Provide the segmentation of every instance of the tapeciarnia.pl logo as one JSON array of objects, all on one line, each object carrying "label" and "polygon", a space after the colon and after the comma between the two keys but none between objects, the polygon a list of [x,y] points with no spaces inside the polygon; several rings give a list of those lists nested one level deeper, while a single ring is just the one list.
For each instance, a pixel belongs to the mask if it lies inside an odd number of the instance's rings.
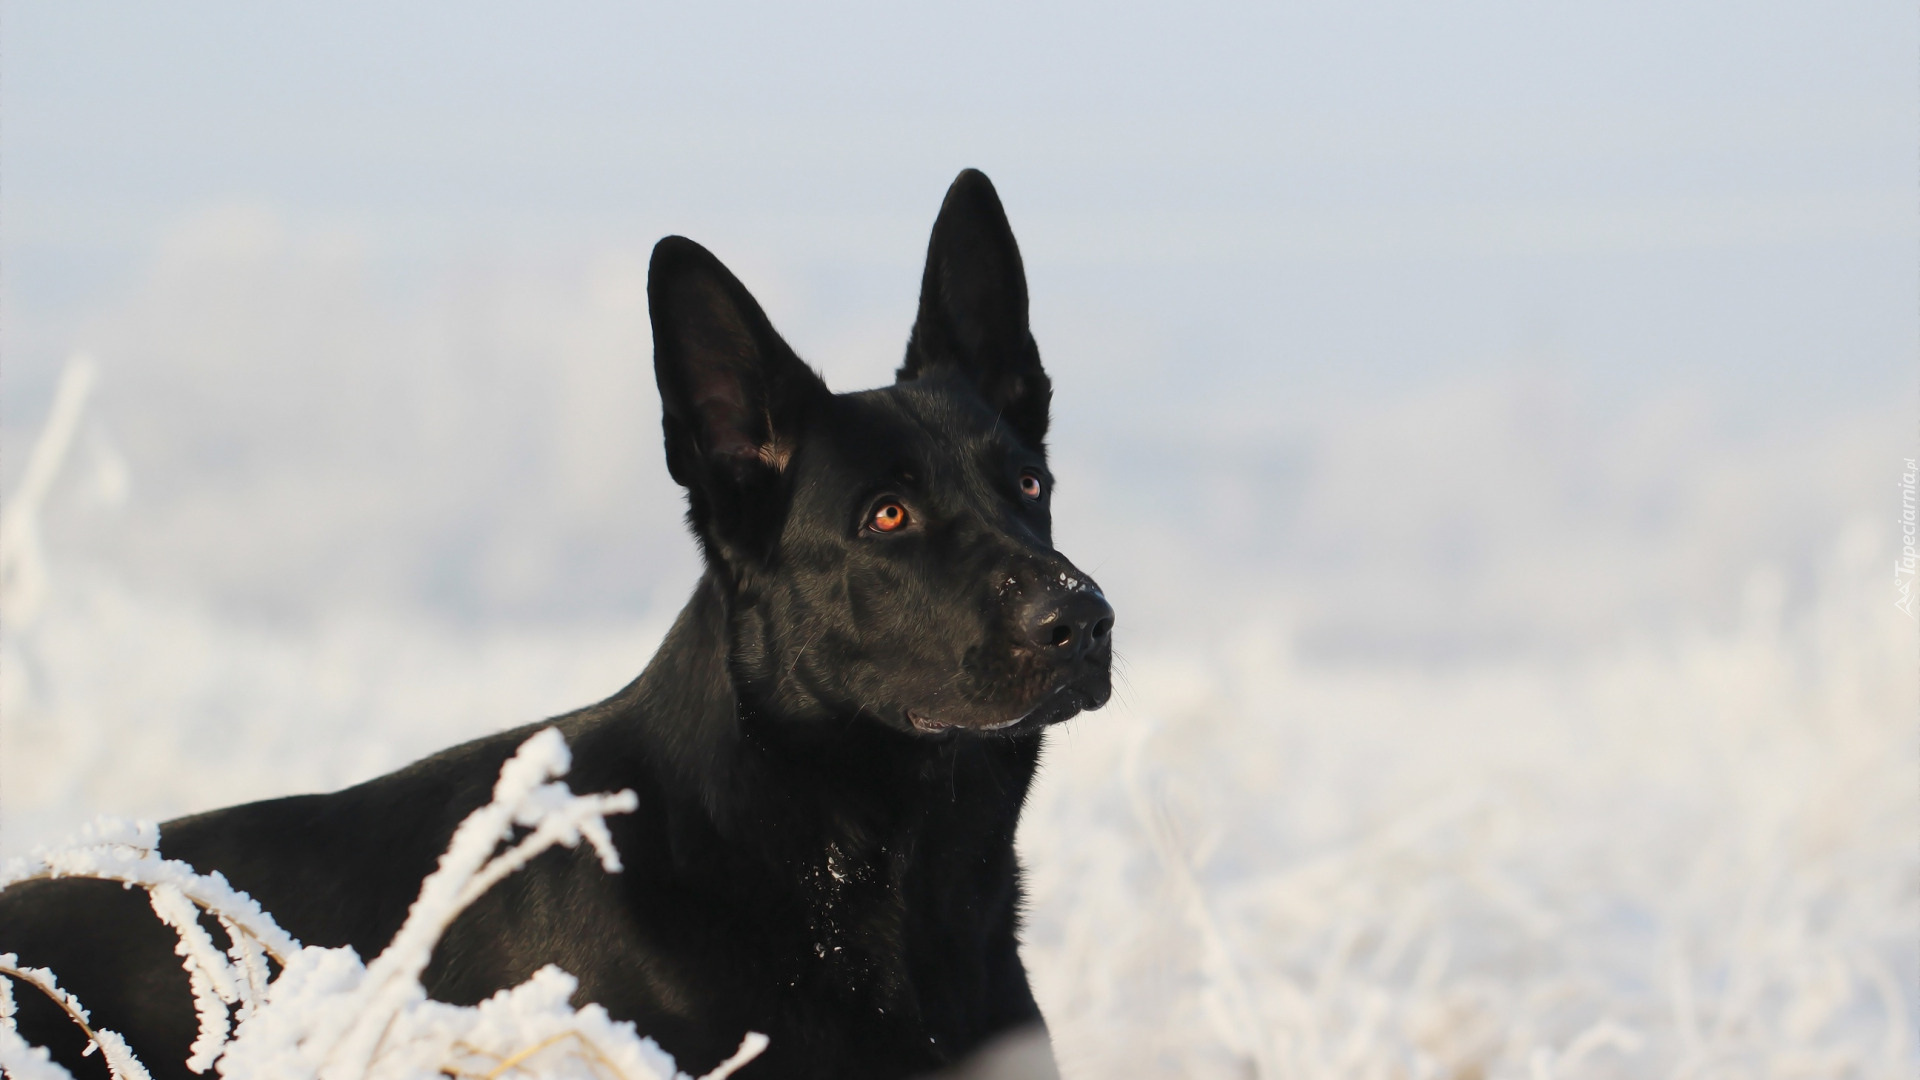
[{"label": "tapeciarnia.pl logo", "polygon": [[1896,606],[1911,617],[1915,616],[1914,580],[1916,571],[1916,509],[1915,492],[1916,474],[1920,472],[1915,459],[1904,459],[1904,468],[1901,479],[1902,507],[1899,520],[1902,533],[1901,557],[1895,561]]}]

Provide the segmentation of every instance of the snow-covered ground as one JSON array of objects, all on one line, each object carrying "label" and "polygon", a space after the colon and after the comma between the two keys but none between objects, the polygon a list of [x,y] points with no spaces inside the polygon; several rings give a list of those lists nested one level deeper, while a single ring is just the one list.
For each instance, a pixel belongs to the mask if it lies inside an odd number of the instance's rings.
[{"label": "snow-covered ground", "polygon": [[1460,1077],[1902,1076],[1915,1068],[1916,797],[1912,627],[1845,601],[1845,582],[1882,563],[1864,533],[1835,545],[1819,603],[1789,623],[1759,604],[1739,630],[1594,651],[1563,663],[1323,670],[1291,657],[1285,637],[1249,629],[1211,655],[1148,654],[1128,666],[1132,691],[1118,715],[1083,719],[1059,743],[1022,835],[1036,893],[1027,954],[1070,1075]]},{"label": "snow-covered ground", "polygon": [[[1913,1033],[1920,986],[1913,622],[1892,606],[1886,522],[1835,523],[1799,566],[1750,568],[1730,606],[1660,623],[1622,600],[1616,633],[1595,634],[1546,607],[1542,648],[1472,646],[1440,660],[1381,629],[1385,646],[1331,648],[1314,628],[1341,589],[1222,568],[1216,624],[1141,585],[1142,604],[1179,632],[1143,626],[1125,652],[1117,702],[1056,732],[1021,837],[1034,888],[1026,954],[1068,1076],[1509,1077],[1909,1076],[1920,1060]],[[337,787],[452,742],[604,697],[640,668],[673,611],[668,601],[632,618],[461,622],[413,608],[345,604],[304,620],[244,614],[48,546],[42,562],[9,572],[46,588],[36,605],[15,609],[0,648],[0,848],[16,854],[100,812],[152,818],[272,794]],[[1166,559],[1171,541],[1143,526],[1101,554],[1108,582],[1153,579],[1125,562]],[[1468,460],[1486,425],[1473,417],[1428,433],[1434,452]],[[1525,592],[1531,568],[1518,558],[1480,592]],[[1302,548],[1345,511],[1321,508],[1291,534]],[[1461,606],[1462,626],[1496,625],[1514,613]],[[1524,533],[1510,492],[1487,511]],[[1346,459],[1330,437],[1315,445],[1322,469]],[[1589,572],[1631,577],[1624,555]],[[91,483],[75,464],[52,487]]]}]

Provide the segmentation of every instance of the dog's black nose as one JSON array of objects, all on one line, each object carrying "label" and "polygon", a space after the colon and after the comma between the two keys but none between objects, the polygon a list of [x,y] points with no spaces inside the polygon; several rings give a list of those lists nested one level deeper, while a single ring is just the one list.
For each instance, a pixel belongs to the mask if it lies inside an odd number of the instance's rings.
[{"label": "dog's black nose", "polygon": [[1094,589],[1087,588],[1062,594],[1049,591],[1028,604],[1023,614],[1023,629],[1028,643],[1040,654],[1062,663],[1095,654],[1109,647],[1114,616],[1113,610],[1102,594]]}]

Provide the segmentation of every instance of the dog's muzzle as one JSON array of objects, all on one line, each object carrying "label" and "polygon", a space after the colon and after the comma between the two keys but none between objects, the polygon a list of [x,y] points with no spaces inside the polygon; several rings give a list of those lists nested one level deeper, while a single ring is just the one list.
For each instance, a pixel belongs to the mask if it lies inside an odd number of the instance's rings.
[{"label": "dog's muzzle", "polygon": [[1046,661],[1064,667],[1077,661],[1095,658],[1111,648],[1111,635],[1114,619],[1113,609],[1099,589],[1088,581],[1061,572],[1058,582],[1049,582],[1024,600],[1018,614],[1017,625],[1027,647]]}]

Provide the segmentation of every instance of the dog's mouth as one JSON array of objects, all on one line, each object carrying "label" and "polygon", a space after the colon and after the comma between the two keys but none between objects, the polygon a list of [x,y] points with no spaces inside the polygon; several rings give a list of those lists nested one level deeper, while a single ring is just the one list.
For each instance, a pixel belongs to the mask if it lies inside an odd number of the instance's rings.
[{"label": "dog's mouth", "polygon": [[983,723],[944,720],[913,709],[906,710],[906,717],[915,730],[928,734],[942,734],[958,731],[1007,734],[1038,730],[1070,719],[1083,711],[1096,710],[1106,703],[1110,694],[1072,685],[1058,687],[1044,696],[1025,711],[1008,719]]}]

